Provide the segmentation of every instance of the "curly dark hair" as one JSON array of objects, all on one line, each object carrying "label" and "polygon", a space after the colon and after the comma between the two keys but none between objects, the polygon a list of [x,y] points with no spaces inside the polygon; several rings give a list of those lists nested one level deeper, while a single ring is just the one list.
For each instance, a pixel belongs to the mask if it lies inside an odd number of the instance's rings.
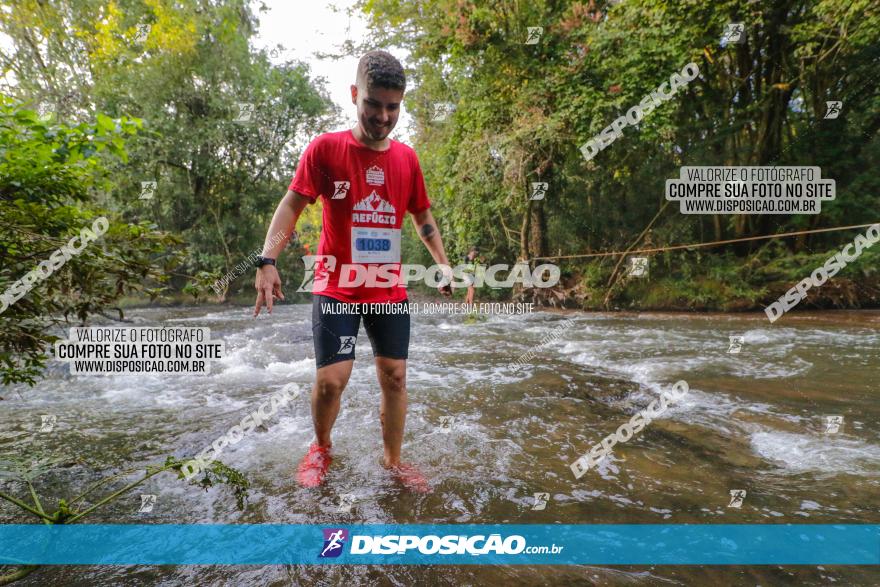
[{"label": "curly dark hair", "polygon": [[388,52],[381,50],[373,50],[362,56],[358,64],[356,84],[360,87],[371,88],[376,87],[399,90],[405,90],[406,80],[403,68],[400,62]]}]

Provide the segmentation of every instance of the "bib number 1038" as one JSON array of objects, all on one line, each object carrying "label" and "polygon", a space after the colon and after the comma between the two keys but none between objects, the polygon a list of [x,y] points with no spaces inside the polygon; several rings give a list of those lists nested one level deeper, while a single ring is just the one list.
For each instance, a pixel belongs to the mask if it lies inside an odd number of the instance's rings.
[{"label": "bib number 1038", "polygon": [[355,246],[358,251],[390,251],[391,247],[391,243],[389,239],[381,238],[357,238],[355,244]]},{"label": "bib number 1038", "polygon": [[351,242],[352,263],[400,263],[400,229],[371,228],[361,227],[352,227]]}]

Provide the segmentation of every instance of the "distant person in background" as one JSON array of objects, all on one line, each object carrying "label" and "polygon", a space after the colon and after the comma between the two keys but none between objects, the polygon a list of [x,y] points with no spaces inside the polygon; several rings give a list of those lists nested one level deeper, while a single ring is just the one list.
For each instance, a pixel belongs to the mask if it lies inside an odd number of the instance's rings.
[{"label": "distant person in background", "polygon": [[471,247],[470,251],[465,255],[464,262],[466,266],[464,270],[463,278],[468,287],[465,302],[470,305],[474,303],[475,287],[475,281],[476,273],[479,267],[478,250],[476,247]]}]

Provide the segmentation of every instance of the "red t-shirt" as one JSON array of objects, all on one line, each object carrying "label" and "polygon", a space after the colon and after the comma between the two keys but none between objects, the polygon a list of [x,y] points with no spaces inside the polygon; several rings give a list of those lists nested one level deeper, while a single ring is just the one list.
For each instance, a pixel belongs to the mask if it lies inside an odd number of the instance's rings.
[{"label": "red t-shirt", "polygon": [[[359,143],[350,130],[319,135],[305,149],[289,188],[313,201],[323,197],[322,231],[317,255],[335,256],[335,263],[316,263],[312,293],[329,296],[340,301],[364,303],[401,301],[406,298],[406,289],[397,284],[392,287],[339,286],[343,265],[355,264],[366,268],[387,265],[394,276],[399,275],[401,232],[405,212],[418,213],[428,209],[430,205],[417,156],[412,148],[392,139],[386,151],[375,151]],[[378,280],[387,282],[388,272],[378,271]],[[356,283],[356,273],[349,270],[348,283]]]}]

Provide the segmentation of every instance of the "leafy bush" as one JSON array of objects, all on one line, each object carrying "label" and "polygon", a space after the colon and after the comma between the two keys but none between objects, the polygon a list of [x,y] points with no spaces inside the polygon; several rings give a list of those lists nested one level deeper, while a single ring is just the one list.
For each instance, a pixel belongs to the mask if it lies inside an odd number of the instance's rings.
[{"label": "leafy bush", "polygon": [[161,283],[180,258],[173,252],[180,239],[157,231],[151,223],[128,224],[113,213],[91,204],[107,187],[106,165],[109,160],[126,160],[125,142],[141,127],[137,119],[122,118],[115,120],[98,114],[96,122],[74,126],[52,123],[5,97],[0,97],[0,293],[6,291],[102,215],[110,221],[108,231],[46,277],[38,279],[27,293],[0,313],[0,378],[3,384],[23,382],[33,385],[45,363],[47,347],[57,338],[49,334],[50,327],[75,318],[82,322],[93,314],[100,314],[119,297],[138,290],[154,297],[160,288],[148,289],[144,283]]}]

